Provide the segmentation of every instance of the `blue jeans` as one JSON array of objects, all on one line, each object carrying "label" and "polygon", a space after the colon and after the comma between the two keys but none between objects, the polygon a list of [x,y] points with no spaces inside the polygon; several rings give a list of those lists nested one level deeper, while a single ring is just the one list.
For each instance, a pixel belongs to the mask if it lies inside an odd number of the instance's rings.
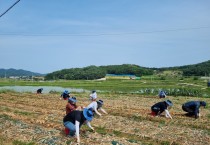
[{"label": "blue jeans", "polygon": [[76,127],[75,126],[72,122],[68,121],[63,123],[65,127],[69,129],[70,131],[69,135],[72,136],[74,136],[76,131]]}]

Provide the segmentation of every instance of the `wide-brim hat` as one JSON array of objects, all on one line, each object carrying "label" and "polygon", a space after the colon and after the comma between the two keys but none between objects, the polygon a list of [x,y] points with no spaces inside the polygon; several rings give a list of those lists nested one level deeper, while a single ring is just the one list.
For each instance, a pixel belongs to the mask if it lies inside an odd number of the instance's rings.
[{"label": "wide-brim hat", "polygon": [[173,103],[169,100],[167,100],[165,101],[168,106],[173,106]]},{"label": "wide-brim hat", "polygon": [[64,92],[65,94],[69,94],[71,93],[67,90],[65,90]]},{"label": "wide-brim hat", "polygon": [[85,118],[89,121],[91,121],[93,118],[93,114],[94,116],[92,109],[88,109],[86,108],[83,110],[83,114]]},{"label": "wide-brim hat", "polygon": [[74,98],[69,98],[68,101],[76,103],[78,101]]},{"label": "wide-brim hat", "polygon": [[103,105],[103,100],[98,100],[97,102],[102,105]]}]

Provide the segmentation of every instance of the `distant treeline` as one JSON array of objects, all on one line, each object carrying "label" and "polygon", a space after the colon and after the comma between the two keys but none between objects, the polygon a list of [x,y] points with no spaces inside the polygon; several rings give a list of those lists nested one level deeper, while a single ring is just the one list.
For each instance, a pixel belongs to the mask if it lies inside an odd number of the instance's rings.
[{"label": "distant treeline", "polygon": [[113,74],[120,75],[125,74],[134,75],[139,77],[149,75],[153,75],[158,72],[161,72],[169,70],[170,71],[181,71],[183,76],[201,76],[210,75],[210,60],[205,62],[193,65],[188,65],[177,67],[154,68],[148,68],[130,64],[117,65],[99,66],[94,66],[94,65],[82,68],[75,68],[65,69],[58,71],[53,72],[46,75],[45,78],[47,80],[63,79],[70,80],[90,80],[103,78],[108,74]]},{"label": "distant treeline", "polygon": [[210,60],[208,61],[192,65],[188,65],[176,67],[168,67],[162,68],[156,69],[160,71],[172,70],[181,71],[183,72],[183,76],[209,76],[210,74]]},{"label": "distant treeline", "polygon": [[94,66],[94,65],[82,68],[77,68],[65,69],[47,74],[45,77],[46,80],[58,79],[75,80],[90,80],[103,78],[107,75],[105,74],[127,74],[139,76],[146,75],[151,75],[153,74],[153,70],[151,69],[141,67],[137,65],[125,64],[121,65],[117,65],[101,66]]},{"label": "distant treeline", "polygon": [[[134,75],[138,77],[149,75],[153,75],[166,71],[180,71],[183,76],[209,76],[210,74],[210,59],[209,61],[203,62],[198,64],[181,66],[177,67],[152,68],[142,67],[137,65],[129,64],[118,65],[98,66],[94,66],[94,65],[82,68],[75,68],[65,69],[58,71],[53,72],[46,75],[45,74],[45,80],[54,80],[58,79],[75,80],[91,80],[96,79],[103,78],[107,75],[105,74],[109,74],[124,75],[122,74],[130,75]],[[36,73],[20,69],[19,70],[13,69],[0,69],[0,77],[21,76],[44,76],[43,74]]]}]

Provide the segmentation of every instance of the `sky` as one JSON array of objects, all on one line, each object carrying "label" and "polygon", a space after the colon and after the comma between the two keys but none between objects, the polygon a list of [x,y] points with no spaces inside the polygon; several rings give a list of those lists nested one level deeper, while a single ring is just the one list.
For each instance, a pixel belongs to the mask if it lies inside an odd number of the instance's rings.
[{"label": "sky", "polygon": [[[10,68],[26,70],[45,74],[64,69],[86,67],[92,65],[99,66],[129,64],[134,64],[145,67],[169,67],[195,64],[210,60],[210,1],[208,0],[148,0],[20,0],[16,5],[0,17],[0,68],[8,69]],[[0,0],[0,15],[1,15],[18,0]]]}]

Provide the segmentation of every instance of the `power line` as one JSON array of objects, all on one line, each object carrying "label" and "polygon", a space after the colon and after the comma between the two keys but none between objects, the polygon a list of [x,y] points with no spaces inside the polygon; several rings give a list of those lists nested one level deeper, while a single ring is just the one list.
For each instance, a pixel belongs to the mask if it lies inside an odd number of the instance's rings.
[{"label": "power line", "polygon": [[210,26],[202,26],[204,27],[199,27],[183,28],[172,29],[160,30],[149,31],[135,32],[131,32],[115,33],[108,33],[92,34],[73,34],[69,33],[57,34],[35,34],[19,33],[0,33],[0,36],[39,36],[37,37],[42,36],[106,36],[123,35],[135,35],[142,34],[159,33],[173,32],[184,31],[194,30],[205,29],[209,29],[210,27]]},{"label": "power line", "polygon": [[17,0],[17,1],[4,12],[0,15],[1,18],[4,14],[5,14],[13,7],[21,0]]}]

